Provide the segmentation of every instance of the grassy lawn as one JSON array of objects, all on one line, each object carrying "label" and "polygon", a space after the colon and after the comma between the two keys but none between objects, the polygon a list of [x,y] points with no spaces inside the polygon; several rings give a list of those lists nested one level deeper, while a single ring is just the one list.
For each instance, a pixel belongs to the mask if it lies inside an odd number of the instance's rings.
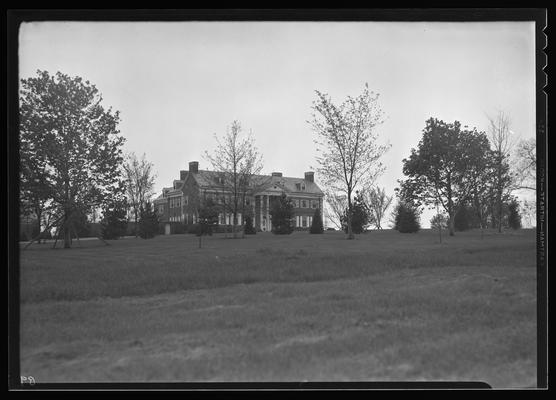
[{"label": "grassy lawn", "polygon": [[388,231],[366,233],[349,242],[339,231],[314,236],[301,231],[284,237],[266,233],[235,240],[217,235],[203,239],[203,248],[199,250],[197,237],[190,235],[161,236],[148,241],[130,238],[111,242],[111,247],[93,239],[68,250],[51,250],[49,245],[33,245],[21,253],[21,375],[32,375],[37,382],[225,381],[480,380],[497,387],[536,386],[536,258],[535,231],[526,230],[481,236],[478,232],[459,233],[438,243],[437,233],[425,230],[413,235]]}]

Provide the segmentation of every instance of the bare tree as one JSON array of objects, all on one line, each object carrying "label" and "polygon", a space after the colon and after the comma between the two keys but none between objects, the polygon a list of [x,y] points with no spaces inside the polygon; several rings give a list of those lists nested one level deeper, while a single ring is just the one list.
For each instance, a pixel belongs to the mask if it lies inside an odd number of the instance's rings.
[{"label": "bare tree", "polygon": [[244,216],[246,204],[246,198],[259,184],[255,176],[261,172],[263,166],[262,157],[255,146],[254,138],[251,132],[245,137],[242,133],[241,123],[237,120],[232,122],[225,135],[220,139],[216,134],[214,135],[217,145],[215,151],[211,154],[205,151],[205,157],[211,164],[214,170],[219,172],[221,180],[220,184],[226,194],[224,198],[229,194],[229,201],[223,201],[224,210],[230,211],[233,217],[232,224],[232,228],[233,236],[236,237],[236,233],[235,228],[238,223],[238,214],[241,210],[243,216]]},{"label": "bare tree", "polygon": [[331,222],[338,230],[342,230],[342,219],[345,213],[347,206],[347,199],[345,195],[340,195],[325,190],[326,205],[324,209],[324,213],[327,220]]},{"label": "bare tree", "polygon": [[509,172],[509,157],[515,145],[515,139],[513,133],[510,129],[510,121],[509,116],[502,111],[498,111],[496,117],[487,116],[489,121],[489,137],[492,148],[494,152],[494,158],[495,174],[491,177],[495,193],[496,218],[499,232],[502,232],[504,200],[515,187],[515,181]]},{"label": "bare tree", "polygon": [[374,187],[369,190],[363,190],[362,194],[365,203],[368,207],[371,213],[371,219],[375,225],[376,229],[382,229],[381,222],[385,215],[387,210],[391,204],[394,196],[387,196],[385,189],[386,188]]},{"label": "bare tree", "polygon": [[128,199],[128,203],[134,216],[135,236],[138,237],[138,219],[141,207],[145,205],[147,201],[150,201],[154,193],[154,187],[156,176],[155,172],[153,171],[154,165],[147,160],[145,153],[139,159],[135,153],[130,153],[127,157],[124,167],[124,173],[126,181],[126,192]]},{"label": "bare tree", "polygon": [[518,143],[516,151],[516,159],[515,167],[517,180],[516,189],[523,189],[536,191],[536,165],[537,161],[536,154],[536,142],[535,138],[530,138],[532,139],[523,140]]},{"label": "bare tree", "polygon": [[325,188],[336,195],[344,194],[347,200],[348,216],[348,239],[353,239],[352,220],[353,203],[352,196],[358,187],[370,186],[374,181],[385,169],[379,159],[391,146],[377,144],[378,137],[375,128],[383,122],[383,113],[378,104],[379,95],[369,91],[367,83],[362,94],[354,98],[350,96],[341,104],[335,105],[327,94],[316,91],[317,98],[312,107],[313,111],[310,123],[317,136],[315,140],[319,154],[316,159],[319,165],[318,171],[323,180]]}]

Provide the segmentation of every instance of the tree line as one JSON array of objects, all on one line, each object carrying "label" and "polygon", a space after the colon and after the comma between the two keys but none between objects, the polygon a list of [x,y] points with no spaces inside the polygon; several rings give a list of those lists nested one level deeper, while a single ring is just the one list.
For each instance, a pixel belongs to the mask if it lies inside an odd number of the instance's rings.
[{"label": "tree line", "polygon": [[20,188],[20,215],[33,215],[36,225],[34,238],[39,240],[55,228],[55,240],[61,239],[65,248],[71,247],[73,239],[84,233],[90,216],[102,212],[102,234],[104,238],[112,238],[125,232],[124,216],[128,213],[135,214],[135,235],[149,236],[152,229],[145,223],[153,218],[153,211],[150,203],[155,177],[153,166],[145,157],[139,158],[133,153],[126,156],[123,151],[124,138],[118,129],[120,119],[119,112],[102,106],[103,98],[96,86],[80,77],[71,77],[62,73],[51,75],[46,71],[38,71],[37,76],[20,80],[19,144],[20,150]]},{"label": "tree line", "polygon": [[[57,240],[62,239],[65,247],[70,247],[74,237],[78,237],[91,215],[101,213],[102,238],[109,239],[123,236],[129,221],[133,221],[133,235],[152,238],[158,231],[158,217],[152,203],[156,173],[145,155],[123,154],[125,139],[118,129],[120,113],[102,105],[103,97],[95,86],[79,77],[38,71],[37,76],[20,80],[20,215],[34,215],[39,235],[55,226]],[[464,126],[458,121],[450,123],[434,118],[427,120],[419,143],[402,162],[404,176],[395,192],[397,201],[392,222],[399,231],[414,232],[419,229],[419,215],[423,207],[437,208],[434,227],[446,226],[451,235],[465,225],[485,229],[519,225],[519,205],[514,194],[517,190],[535,190],[536,172],[535,140],[517,141],[511,131],[509,117],[500,111],[496,118],[491,118],[488,133]],[[324,210],[316,209],[310,233],[319,233],[324,230],[322,214],[344,231],[349,239],[371,227],[382,229],[386,214],[395,199],[375,183],[386,169],[381,160],[392,145],[380,141],[378,130],[386,117],[379,104],[379,96],[365,84],[362,94],[337,104],[327,94],[317,91],[309,124],[315,134],[317,172],[325,194],[327,206]],[[215,135],[216,149],[203,155],[217,173],[221,192],[216,198],[201,198],[199,213],[199,234],[208,234],[217,223],[219,214],[231,214],[231,237],[237,237],[238,215],[243,215],[241,237],[255,232],[248,198],[269,184],[269,178],[260,174],[264,160],[256,147],[252,131],[245,135],[239,121],[234,121],[222,137]],[[272,203],[270,212],[274,233],[280,234],[293,232],[293,205],[285,195]]]}]

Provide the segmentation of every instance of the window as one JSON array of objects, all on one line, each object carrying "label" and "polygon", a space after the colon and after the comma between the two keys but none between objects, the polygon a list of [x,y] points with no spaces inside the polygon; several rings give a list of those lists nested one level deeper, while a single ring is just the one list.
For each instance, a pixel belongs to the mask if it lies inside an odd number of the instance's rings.
[{"label": "window", "polygon": [[296,190],[300,191],[301,189],[301,184],[300,183],[296,183]]},{"label": "window", "polygon": [[312,199],[311,204],[312,208],[315,209],[317,208],[317,201],[313,200]]},{"label": "window", "polygon": [[160,215],[164,214],[164,205],[159,205],[159,214],[162,214]]},{"label": "window", "polygon": [[306,208],[307,206],[306,200],[302,200],[301,202],[301,206],[302,208]]},{"label": "window", "polygon": [[185,195],[184,198],[184,205],[188,205],[189,201],[188,203],[188,195]]},{"label": "window", "polygon": [[303,227],[307,227],[307,218],[306,216],[302,216],[302,225]]}]

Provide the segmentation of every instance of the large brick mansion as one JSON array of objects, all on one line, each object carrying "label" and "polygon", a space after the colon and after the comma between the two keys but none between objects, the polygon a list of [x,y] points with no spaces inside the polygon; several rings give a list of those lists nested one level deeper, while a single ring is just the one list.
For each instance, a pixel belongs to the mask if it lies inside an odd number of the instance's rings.
[{"label": "large brick mansion", "polygon": [[[295,228],[309,228],[316,208],[323,209],[323,192],[314,181],[314,172],[306,172],[303,178],[283,177],[281,173],[275,172],[270,175],[257,175],[252,178],[264,183],[257,187],[256,191],[246,198],[245,204],[248,209],[246,213],[252,216],[255,228],[264,231],[271,231],[272,223],[269,213],[271,203],[283,193],[294,202]],[[200,170],[198,161],[191,161],[188,170],[181,170],[179,180],[174,180],[172,187],[164,188],[162,193],[154,202],[160,219],[166,226],[165,230],[166,234],[170,234],[170,223],[197,224],[199,206],[202,199],[212,198],[218,205],[230,198],[230,194],[222,184],[222,173],[214,171]],[[219,224],[230,225],[233,220],[232,214],[224,210],[219,215]],[[242,226],[245,216],[238,214],[237,224]]]}]

